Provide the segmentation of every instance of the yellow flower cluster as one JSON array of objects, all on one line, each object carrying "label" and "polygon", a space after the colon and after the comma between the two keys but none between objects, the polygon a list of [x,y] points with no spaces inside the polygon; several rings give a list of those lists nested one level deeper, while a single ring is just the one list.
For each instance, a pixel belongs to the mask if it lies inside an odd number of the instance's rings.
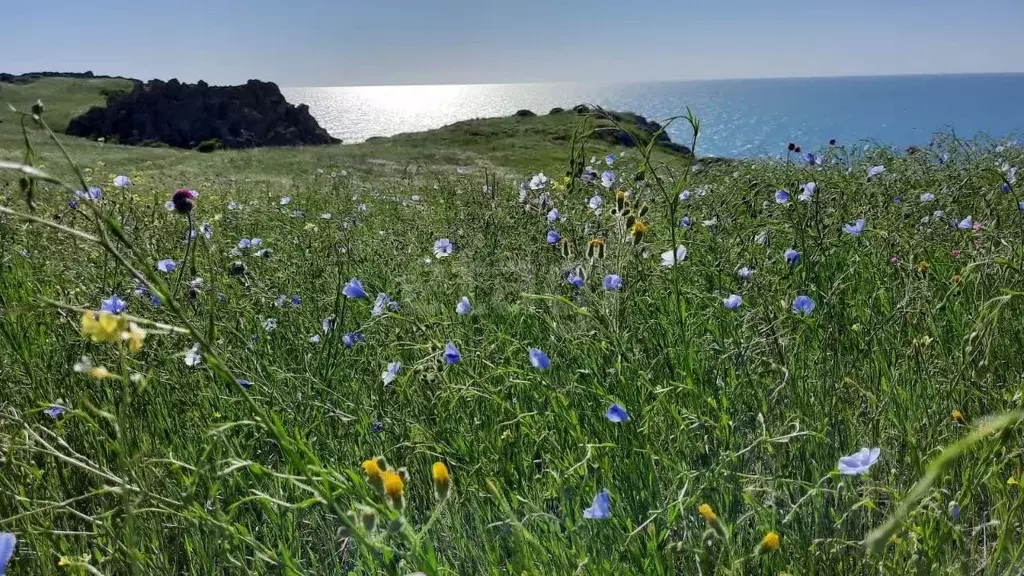
[{"label": "yellow flower cluster", "polygon": [[[402,510],[405,504],[404,499],[405,488],[409,478],[405,467],[394,470],[390,469],[382,456],[376,458],[365,460],[361,466],[369,484],[380,494],[388,498],[395,509]],[[432,465],[431,474],[436,495],[441,502],[446,499],[449,494],[451,486],[450,472],[445,464],[441,462],[437,462]]]},{"label": "yellow flower cluster", "polygon": [[114,343],[127,340],[130,349],[133,353],[141,349],[147,333],[135,323],[129,321],[124,317],[104,311],[99,312],[85,311],[81,318],[81,334],[95,343]]}]

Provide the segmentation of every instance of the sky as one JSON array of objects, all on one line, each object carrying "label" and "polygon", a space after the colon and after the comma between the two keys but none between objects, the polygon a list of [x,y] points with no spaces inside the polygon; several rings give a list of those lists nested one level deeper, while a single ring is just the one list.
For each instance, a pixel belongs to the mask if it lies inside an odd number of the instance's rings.
[{"label": "sky", "polygon": [[4,51],[0,52],[0,72],[85,71],[143,79],[205,80],[212,84],[237,84],[254,77],[287,87],[360,85],[531,82],[609,82],[735,78],[995,72],[1024,72],[1024,0],[675,0],[438,0],[52,0],[33,2],[12,0],[4,9]]}]

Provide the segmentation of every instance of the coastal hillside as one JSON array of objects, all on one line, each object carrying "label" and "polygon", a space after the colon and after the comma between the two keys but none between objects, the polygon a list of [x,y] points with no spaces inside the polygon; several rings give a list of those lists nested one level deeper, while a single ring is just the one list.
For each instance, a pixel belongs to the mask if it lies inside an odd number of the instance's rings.
[{"label": "coastal hillside", "polygon": [[7,75],[6,80],[0,75],[0,143],[4,142],[1,137],[17,133],[19,118],[3,102],[8,103],[24,111],[28,111],[37,100],[44,102],[47,121],[55,131],[64,132],[71,119],[79,116],[94,107],[103,105],[110,95],[121,92],[129,92],[134,88],[136,81],[122,78],[71,78],[60,76],[19,76]]},{"label": "coastal hillside", "polygon": [[[364,143],[334,147],[281,148],[273,151],[253,150],[221,150],[213,154],[156,147],[120,147],[113,141],[101,144],[90,138],[63,137],[62,142],[76,153],[76,157],[88,163],[102,160],[112,170],[129,171],[144,163],[172,177],[192,178],[195,173],[237,174],[246,178],[278,180],[304,167],[342,165],[383,175],[444,167],[470,167],[507,174],[539,169],[558,174],[567,170],[567,154],[574,135],[583,143],[584,160],[616,154],[656,137],[660,124],[628,112],[589,110],[576,107],[553,114],[519,114],[506,117],[469,120],[433,130],[372,139]],[[0,98],[27,113],[37,99],[44,103],[46,120],[56,132],[64,132],[70,120],[91,108],[104,105],[107,94],[133,89],[134,80],[46,78],[27,84],[0,84]],[[0,157],[18,158],[23,142],[18,117],[4,107],[0,113]],[[660,135],[653,150],[653,160],[678,166],[688,158],[688,147]],[[34,144],[42,158],[54,160],[60,157],[59,151],[43,137]]]},{"label": "coastal hillside", "polygon": [[[13,575],[548,575],[1018,574],[1024,553],[1024,353],[1024,201],[1017,169],[1024,168],[1024,149],[1012,141],[964,140],[950,134],[908,151],[840,142],[804,142],[787,157],[715,163],[699,157],[702,134],[694,118],[698,157],[663,143],[631,147],[658,133],[648,121],[623,113],[571,112],[481,120],[354,145],[202,151],[120,145],[56,134],[72,160],[67,161],[42,127],[22,133],[18,121],[0,123],[0,496],[0,573]],[[49,87],[41,117],[55,122],[99,92],[60,97],[53,78],[18,86],[18,108],[32,105],[31,87]]]}]

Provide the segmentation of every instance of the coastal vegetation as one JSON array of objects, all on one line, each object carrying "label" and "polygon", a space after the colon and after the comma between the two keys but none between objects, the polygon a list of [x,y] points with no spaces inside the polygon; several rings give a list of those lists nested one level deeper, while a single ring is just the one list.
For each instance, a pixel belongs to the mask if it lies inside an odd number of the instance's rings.
[{"label": "coastal vegetation", "polygon": [[701,122],[691,115],[671,120],[689,126],[688,151],[664,147],[650,131],[630,148],[602,133],[634,132],[638,118],[595,110],[480,120],[353,145],[201,151],[104,143],[52,133],[104,97],[120,81],[52,78],[0,88],[0,98],[14,105],[0,126],[0,560],[9,575],[104,574],[1008,574],[1024,564],[1023,406],[1024,204],[1017,177],[1024,150],[1014,142],[978,143],[940,134],[930,145],[905,151],[859,143],[795,143],[777,158],[719,162],[700,157]]}]

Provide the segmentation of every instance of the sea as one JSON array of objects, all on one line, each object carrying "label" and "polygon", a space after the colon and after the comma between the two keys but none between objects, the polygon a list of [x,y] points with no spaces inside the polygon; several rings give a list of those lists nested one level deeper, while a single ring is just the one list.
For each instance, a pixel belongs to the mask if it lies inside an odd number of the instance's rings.
[{"label": "sea", "polygon": [[[426,130],[469,119],[510,115],[522,109],[545,115],[554,107],[570,108],[578,104],[593,104],[620,111],[632,111],[658,121],[687,113],[688,108],[701,119],[698,155],[740,158],[783,155],[790,141],[807,150],[821,149],[832,139],[847,145],[924,146],[938,133],[998,141],[1017,138],[1024,128],[1024,74],[974,74],[966,75],[939,75],[685,81],[608,84],[560,83],[282,88],[289,102],[307,104],[312,114],[329,133],[347,143],[359,143],[371,137]],[[692,135],[685,122],[675,121],[667,130],[674,141],[689,144]]]}]

